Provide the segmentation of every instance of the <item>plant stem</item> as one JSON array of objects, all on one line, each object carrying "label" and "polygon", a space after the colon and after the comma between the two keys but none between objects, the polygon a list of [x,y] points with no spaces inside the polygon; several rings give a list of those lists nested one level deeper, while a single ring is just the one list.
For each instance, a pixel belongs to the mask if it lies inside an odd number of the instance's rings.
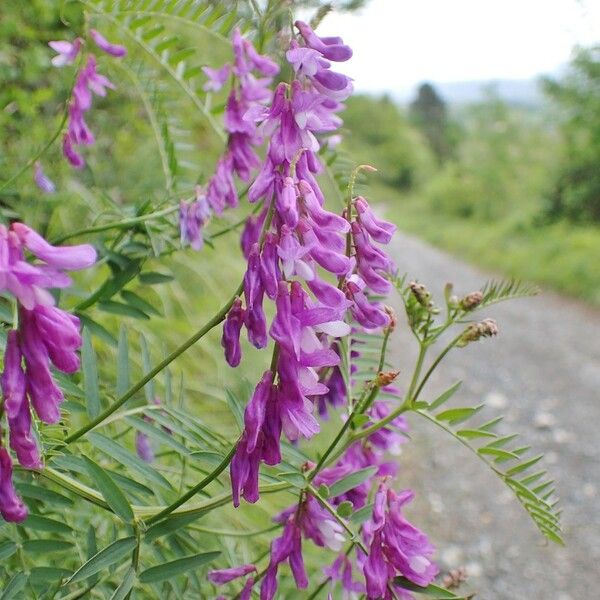
[{"label": "plant stem", "polygon": [[416,401],[429,378],[434,371],[443,359],[448,353],[458,342],[462,336],[462,332],[452,340],[437,357],[429,368],[416,390],[412,399],[414,403]]},{"label": "plant stem", "polygon": [[412,396],[420,374],[427,351],[428,346],[424,342],[420,342],[419,354],[417,360],[409,388],[406,397],[405,403],[412,403]]},{"label": "plant stem", "polygon": [[173,361],[186,351],[211,330],[223,321],[232,305],[243,289],[242,282],[231,297],[219,311],[200,329],[159,363],[112,404],[94,419],[64,439],[64,444],[69,444],[75,441],[100,424],[117,410]]},{"label": "plant stem", "polygon": [[155,514],[145,521],[147,525],[151,525],[165,517],[181,506],[214,480],[225,470],[231,461],[235,453],[236,445],[234,445],[220,463],[210,474],[189,490],[182,496],[159,512]]},{"label": "plant stem", "polygon": [[173,213],[179,210],[179,206],[172,206],[162,210],[123,220],[90,227],[79,230],[60,236],[52,241],[52,244],[56,245],[60,244],[69,239],[83,235],[105,231],[112,229],[124,229],[136,224],[160,218]]}]

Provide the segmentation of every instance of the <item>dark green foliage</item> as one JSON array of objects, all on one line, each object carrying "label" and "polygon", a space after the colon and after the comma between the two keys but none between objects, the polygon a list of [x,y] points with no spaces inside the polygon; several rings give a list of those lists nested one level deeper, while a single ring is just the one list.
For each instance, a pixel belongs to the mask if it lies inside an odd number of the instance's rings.
[{"label": "dark green foliage", "polygon": [[342,115],[346,126],[351,132],[343,147],[351,153],[354,162],[370,164],[378,169],[380,178],[389,185],[404,191],[415,189],[424,179],[432,161],[429,152],[420,135],[410,124],[390,97],[375,98],[367,96],[356,96],[348,99],[346,111]]},{"label": "dark green foliage", "polygon": [[417,96],[410,106],[410,116],[415,125],[421,130],[440,164],[444,162],[452,156],[454,146],[450,131],[450,126],[447,107],[444,101],[430,83],[422,83],[418,89]]},{"label": "dark green foliage", "polygon": [[553,218],[565,216],[572,220],[600,222],[600,45],[578,50],[571,64],[569,73],[561,80],[545,80],[545,91],[562,111],[564,120],[561,131],[565,144],[562,164],[548,201],[547,212]]}]

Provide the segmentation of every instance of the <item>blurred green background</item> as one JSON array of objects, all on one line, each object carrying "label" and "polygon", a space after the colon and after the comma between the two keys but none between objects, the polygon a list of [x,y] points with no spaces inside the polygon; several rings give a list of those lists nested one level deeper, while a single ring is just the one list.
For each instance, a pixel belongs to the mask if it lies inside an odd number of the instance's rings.
[{"label": "blurred green background", "polygon": [[449,105],[432,84],[422,84],[410,105],[400,106],[387,97],[360,96],[350,99],[344,119],[348,133],[341,147],[359,162],[368,162],[380,168],[380,178],[370,177],[371,196],[385,202],[389,214],[403,230],[418,235],[466,260],[510,276],[533,281],[600,306],[600,47],[576,50],[567,73],[560,80],[542,80],[543,95],[535,104],[510,102],[502,98],[492,84],[486,89],[483,101]]}]

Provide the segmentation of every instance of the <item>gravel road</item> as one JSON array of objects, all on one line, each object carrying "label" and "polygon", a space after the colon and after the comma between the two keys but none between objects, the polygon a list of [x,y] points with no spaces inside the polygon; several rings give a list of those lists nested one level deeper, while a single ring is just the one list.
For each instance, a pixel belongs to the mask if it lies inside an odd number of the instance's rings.
[{"label": "gravel road", "polygon": [[[443,571],[465,565],[470,576],[462,591],[476,592],[477,600],[579,600],[600,598],[600,313],[582,304],[545,292],[536,297],[516,300],[492,306],[482,316],[496,318],[501,332],[497,338],[476,343],[448,355],[423,398],[430,399],[459,379],[464,383],[456,398],[461,405],[487,404],[481,418],[505,415],[502,433],[521,433],[523,442],[546,454],[543,464],[555,480],[563,509],[565,548],[546,542],[504,484],[474,456],[436,427],[414,415],[410,418],[413,439],[403,454],[404,474],[402,484],[413,487],[418,493],[411,517],[429,533],[438,549],[438,560]],[[426,284],[442,303],[442,286],[452,280],[459,295],[473,291],[495,275],[480,271],[408,235],[399,234],[395,255],[400,270]],[[402,385],[406,386],[416,352],[407,327],[400,327],[395,339],[394,360],[403,371]]]}]

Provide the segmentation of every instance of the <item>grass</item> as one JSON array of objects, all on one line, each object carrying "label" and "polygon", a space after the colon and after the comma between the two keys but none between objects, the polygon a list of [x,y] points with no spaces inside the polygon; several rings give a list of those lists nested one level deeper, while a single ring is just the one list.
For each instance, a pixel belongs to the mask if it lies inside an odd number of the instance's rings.
[{"label": "grass", "polygon": [[600,306],[600,228],[590,225],[575,225],[564,222],[535,226],[523,221],[502,220],[490,222],[453,216],[431,210],[423,202],[410,198],[397,203],[394,207],[388,206],[388,215],[402,230],[415,234],[465,260],[483,267],[501,272],[506,276],[534,282],[570,296],[582,299],[596,306]]}]

